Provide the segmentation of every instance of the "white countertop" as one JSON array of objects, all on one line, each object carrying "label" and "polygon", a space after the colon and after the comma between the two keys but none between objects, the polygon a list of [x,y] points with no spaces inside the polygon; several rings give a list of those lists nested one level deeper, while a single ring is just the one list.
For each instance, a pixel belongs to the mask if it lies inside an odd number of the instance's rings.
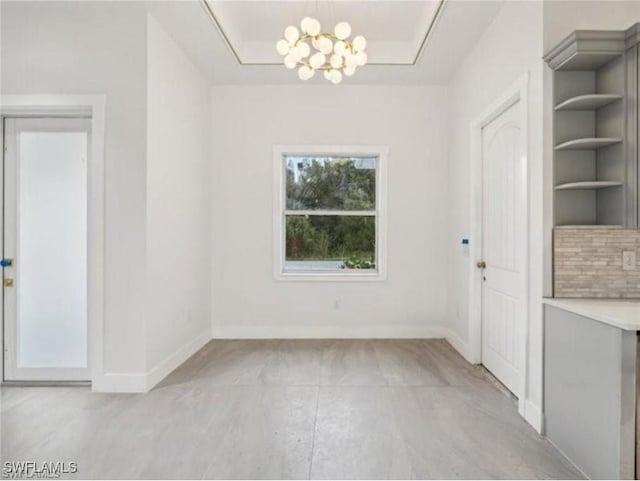
[{"label": "white countertop", "polygon": [[624,330],[640,331],[640,299],[599,299],[593,298],[583,299],[561,298],[544,298],[543,303],[572,312],[579,315],[593,319]]}]

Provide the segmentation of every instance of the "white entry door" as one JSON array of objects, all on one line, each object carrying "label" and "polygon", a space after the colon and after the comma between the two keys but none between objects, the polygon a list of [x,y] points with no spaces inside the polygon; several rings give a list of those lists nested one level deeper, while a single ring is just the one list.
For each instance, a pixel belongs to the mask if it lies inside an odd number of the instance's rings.
[{"label": "white entry door", "polygon": [[89,380],[87,312],[87,164],[89,160],[90,121],[86,119],[54,118],[5,118],[4,123],[4,191],[3,280],[5,343],[5,380],[48,381]]},{"label": "white entry door", "polygon": [[522,136],[521,101],[518,100],[482,128],[482,165],[483,173],[482,234],[483,260],[486,266],[483,271],[482,302],[482,362],[514,395],[520,392],[519,384],[522,373],[521,350],[521,335],[525,325],[526,313],[526,255],[527,247],[526,152]]}]

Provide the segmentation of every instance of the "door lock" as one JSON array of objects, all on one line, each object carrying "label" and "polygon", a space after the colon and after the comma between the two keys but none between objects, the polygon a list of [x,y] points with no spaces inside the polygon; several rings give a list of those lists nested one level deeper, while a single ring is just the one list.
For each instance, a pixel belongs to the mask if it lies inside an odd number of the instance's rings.
[{"label": "door lock", "polygon": [[7,287],[13,287],[14,285],[14,279],[12,278],[5,278],[4,281],[4,286]]},{"label": "door lock", "polygon": [[485,261],[478,261],[477,264],[476,264],[479,269],[485,269],[487,266]]}]

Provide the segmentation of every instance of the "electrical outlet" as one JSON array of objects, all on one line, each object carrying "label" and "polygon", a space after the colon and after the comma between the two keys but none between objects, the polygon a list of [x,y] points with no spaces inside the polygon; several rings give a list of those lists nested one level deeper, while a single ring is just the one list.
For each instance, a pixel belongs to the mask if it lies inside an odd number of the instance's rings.
[{"label": "electrical outlet", "polygon": [[636,270],[636,251],[623,251],[622,256],[622,264],[623,270]]}]

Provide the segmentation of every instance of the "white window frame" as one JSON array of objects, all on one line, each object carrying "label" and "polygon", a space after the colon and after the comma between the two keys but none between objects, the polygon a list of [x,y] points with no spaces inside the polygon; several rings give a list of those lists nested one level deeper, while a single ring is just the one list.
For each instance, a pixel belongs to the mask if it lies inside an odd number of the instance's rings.
[{"label": "white window frame", "polygon": [[[273,214],[274,224],[274,276],[276,280],[285,281],[385,281],[387,276],[387,242],[386,213],[388,173],[387,169],[388,147],[378,146],[308,146],[274,146],[273,151],[274,173],[274,210]],[[284,160],[285,156],[315,156],[375,157],[378,159],[376,171],[376,205],[375,209],[376,225],[376,270],[372,272],[353,270],[320,272],[304,271],[288,272],[284,270],[286,242],[285,228],[286,196],[286,168]],[[351,212],[345,211],[347,215]]]}]

